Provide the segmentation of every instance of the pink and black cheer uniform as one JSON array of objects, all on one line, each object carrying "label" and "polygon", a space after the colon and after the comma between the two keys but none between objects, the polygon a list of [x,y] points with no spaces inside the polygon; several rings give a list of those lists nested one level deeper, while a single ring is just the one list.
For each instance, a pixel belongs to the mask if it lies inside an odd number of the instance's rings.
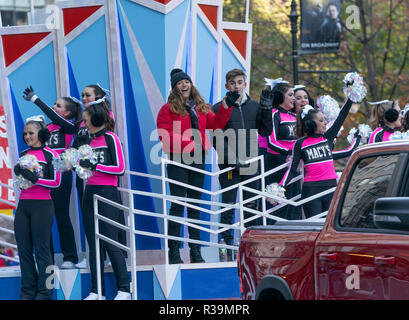
[{"label": "pink and black cheer uniform", "polygon": [[[50,245],[51,233],[54,216],[54,207],[49,190],[60,187],[61,177],[60,173],[55,171],[52,162],[57,155],[55,151],[47,147],[43,146],[39,148],[31,148],[21,152],[20,157],[27,154],[35,155],[42,168],[42,175],[33,186],[25,190],[21,190],[20,196],[14,219],[14,230],[19,254],[21,274],[21,289],[20,291],[22,300],[47,300],[52,299],[52,290],[48,289],[46,285],[46,280],[49,275],[46,272],[47,267],[53,264]],[[35,259],[33,256],[34,251]]]},{"label": "pink and black cheer uniform", "polygon": [[387,126],[381,126],[373,131],[371,135],[368,143],[374,143],[386,141],[389,141],[389,137],[395,132],[395,130]]},{"label": "pink and black cheer uniform", "polygon": [[[73,180],[73,176],[71,171],[67,171],[62,174],[61,179],[61,183],[59,187],[51,191],[51,197],[54,203],[55,214],[58,230],[61,250],[63,255],[63,261],[70,261],[75,264],[78,263],[78,258],[74,231],[70,217],[70,199]],[[64,150],[68,149],[71,145],[75,131],[75,124],[71,121],[64,118],[59,115],[39,98],[37,97],[33,102],[43,111],[52,122],[47,127],[51,133],[51,137],[46,143],[47,146],[55,151],[60,155]]]},{"label": "pink and black cheer uniform", "polygon": [[[293,146],[296,140],[296,116],[292,111],[288,111],[281,107],[278,106],[272,109],[272,116],[273,130],[270,136],[266,138],[267,144],[267,153],[265,157],[265,171],[268,171],[286,163],[286,159],[291,154]],[[298,207],[286,206],[274,212],[274,215],[289,219],[299,219],[301,216],[301,209]],[[266,177],[266,185],[276,182],[277,184],[281,180],[287,168],[285,168]],[[289,186],[285,193],[287,198],[291,198],[300,193],[301,189],[300,182],[298,181]],[[270,208],[271,204],[267,204],[267,208]]]},{"label": "pink and black cheer uniform", "polygon": [[[334,153],[333,151],[334,141],[352,105],[352,101],[348,99],[340,111],[338,117],[330,128],[323,134],[315,134],[298,139],[294,145],[292,155],[292,161],[280,184],[286,187],[291,180],[297,175],[297,169],[301,159],[304,163],[304,182],[302,188],[302,199],[309,197],[336,186],[338,176],[335,171],[333,160],[334,160]],[[311,201],[303,205],[305,215],[307,218],[328,210],[332,197],[332,193]]]},{"label": "pink and black cheer uniform", "polygon": [[[89,258],[91,273],[91,279],[92,285],[91,292],[97,293],[96,245],[95,237],[94,214],[94,205],[93,196],[96,194],[120,204],[120,198],[118,188],[118,176],[125,174],[125,163],[122,145],[117,135],[107,129],[103,129],[93,135],[90,145],[97,154],[97,164],[93,175],[87,180],[82,203],[83,213],[83,221],[85,232],[89,247]],[[130,283],[125,260],[122,250],[117,247],[105,242],[101,241],[101,251],[103,253],[102,246],[106,249],[113,267],[116,279],[118,290],[125,292],[130,292]],[[98,213],[118,223],[121,212],[118,208],[109,205],[99,200],[98,205]],[[109,238],[118,242],[118,228],[100,221],[100,233]],[[103,274],[104,263],[102,253],[101,256],[101,274]],[[105,288],[104,277],[102,277],[102,292],[104,296]]]},{"label": "pink and black cheer uniform", "polygon": [[[184,117],[172,111],[168,102],[160,110],[157,117],[157,129],[165,134],[159,134],[162,144],[162,149],[168,156],[170,160],[191,166],[191,167],[203,170],[205,169],[205,154],[210,148],[210,142],[206,133],[206,129],[210,129],[214,130],[222,128],[226,125],[232,110],[221,107],[217,113],[213,113],[209,108],[207,113],[196,110],[196,106],[192,107],[186,107],[187,113]],[[167,178],[200,188],[203,188],[204,176],[202,173],[194,171],[178,166],[171,164],[167,164]],[[172,196],[185,197],[196,199],[201,199],[202,193],[193,189],[171,183],[169,183],[170,192]],[[169,215],[181,217],[185,208],[182,205],[172,202],[169,211]],[[180,224],[169,220],[168,227],[168,235],[180,237]],[[189,238],[199,240],[201,231],[195,228],[188,227]],[[197,209],[187,208],[187,212],[188,218],[195,219],[200,219],[200,213]],[[200,140],[199,143],[192,138],[192,128],[198,131]],[[169,240],[169,248],[179,248],[179,241]],[[187,163],[183,158],[183,153],[191,155],[192,163]],[[190,249],[197,250],[201,246],[197,244],[189,243]],[[180,131],[173,131],[179,125]]]}]

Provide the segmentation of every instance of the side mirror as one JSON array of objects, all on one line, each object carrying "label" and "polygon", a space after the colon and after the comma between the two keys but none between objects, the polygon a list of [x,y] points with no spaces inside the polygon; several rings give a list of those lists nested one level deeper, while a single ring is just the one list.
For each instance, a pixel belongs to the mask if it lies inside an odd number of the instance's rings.
[{"label": "side mirror", "polygon": [[389,198],[380,198],[375,201],[374,218],[374,223],[378,228],[387,229],[400,230],[405,231],[409,231],[409,197],[391,197]]}]

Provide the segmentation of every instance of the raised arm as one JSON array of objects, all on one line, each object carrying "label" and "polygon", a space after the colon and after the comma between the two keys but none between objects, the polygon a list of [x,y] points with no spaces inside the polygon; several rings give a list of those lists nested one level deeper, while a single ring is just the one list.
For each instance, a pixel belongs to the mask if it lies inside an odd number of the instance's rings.
[{"label": "raised arm", "polygon": [[336,138],[338,133],[344,122],[350,110],[352,105],[352,101],[348,98],[341,109],[338,116],[331,127],[327,130],[324,136],[327,140],[332,141]]},{"label": "raised arm", "polygon": [[74,134],[75,132],[75,125],[70,121],[64,118],[59,115],[49,106],[45,103],[36,95],[31,86],[30,87],[25,89],[23,97],[25,100],[30,101],[37,105],[46,115],[52,122],[60,126],[63,130],[65,132],[68,134]]}]

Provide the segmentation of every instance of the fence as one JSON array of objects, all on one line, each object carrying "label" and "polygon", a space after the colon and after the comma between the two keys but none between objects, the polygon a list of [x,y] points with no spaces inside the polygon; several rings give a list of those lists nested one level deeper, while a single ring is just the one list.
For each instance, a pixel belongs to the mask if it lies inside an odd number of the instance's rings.
[{"label": "fence", "polygon": [[[234,250],[238,250],[237,246],[207,241],[172,236],[168,236],[167,224],[169,220],[213,234],[218,234],[229,229],[238,230],[241,235],[245,229],[245,224],[262,216],[264,226],[269,218],[278,221],[288,221],[285,219],[271,215],[276,211],[287,205],[300,206],[309,201],[333,192],[335,187],[297,202],[301,195],[297,195],[291,199],[285,199],[277,197],[265,192],[265,177],[284,168],[288,167],[289,162],[264,173],[264,156],[259,156],[246,161],[245,165],[260,161],[260,174],[249,179],[218,191],[212,191],[188,185],[179,181],[173,180],[166,177],[165,164],[172,164],[213,177],[216,177],[235,168],[231,167],[214,172],[209,172],[163,158],[161,160],[161,176],[135,172],[127,171],[128,174],[151,179],[159,179],[162,183],[162,193],[158,193],[118,188],[123,192],[128,193],[129,207],[114,202],[94,194],[94,219],[96,234],[98,293],[99,299],[101,299],[100,240],[105,241],[122,249],[129,253],[131,267],[132,299],[137,300],[136,256],[135,258],[135,235],[142,235],[164,239],[165,259],[165,264],[169,264],[168,252],[168,239]],[[167,212],[167,201],[214,215],[218,215],[228,210],[235,209],[239,210],[239,221],[230,225],[217,222],[206,221],[182,217],[170,216]],[[238,188],[238,202],[234,204],[228,204],[216,201],[211,201],[172,196],[166,194],[166,183],[172,183],[213,196],[218,196],[229,190]],[[130,241],[129,246],[125,246],[113,240],[106,237],[99,232],[99,220],[103,221],[128,232]],[[139,230],[135,230],[135,214],[143,215],[163,219],[163,234]],[[98,212],[98,200],[128,212],[128,222],[126,226],[105,217]],[[163,207],[162,213],[149,212],[144,210],[135,209],[134,202],[134,195],[144,196],[162,199]],[[261,211],[249,208],[244,204],[261,199]],[[314,221],[319,220],[326,216],[327,212],[324,212],[305,220],[292,220],[292,222]],[[281,202],[281,204],[266,210],[266,201],[268,197]],[[261,191],[247,187],[246,185],[260,179]],[[222,208],[215,211],[201,207],[200,204],[216,206]],[[251,192],[256,195],[244,200],[243,191]],[[300,175],[291,180],[290,184],[304,177]],[[254,214],[245,220],[244,211]],[[200,225],[207,225],[214,228],[205,228]]]},{"label": "fence", "polygon": [[[0,254],[0,258],[2,258],[6,260],[13,261],[19,263],[19,259],[14,257],[10,257],[6,255]],[[9,247],[16,249],[18,249],[16,245],[0,239],[0,244]],[[0,227],[0,231],[1,231],[14,235],[14,230],[13,230],[6,228]],[[0,202],[16,207],[16,203],[5,200],[0,198]],[[14,187],[1,183],[0,182],[0,186],[14,191]],[[10,221],[14,221],[14,217],[10,217],[2,214],[2,218]]]}]

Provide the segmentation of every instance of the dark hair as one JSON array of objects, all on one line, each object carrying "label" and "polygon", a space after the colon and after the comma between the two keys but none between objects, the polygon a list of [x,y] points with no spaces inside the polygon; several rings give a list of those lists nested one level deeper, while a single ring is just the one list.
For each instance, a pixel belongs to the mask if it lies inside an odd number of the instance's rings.
[{"label": "dark hair", "polygon": [[110,112],[105,103],[99,103],[91,105],[84,110],[90,117],[92,124],[95,126],[105,125],[106,127],[109,131],[113,131],[115,126],[115,122],[110,116]]},{"label": "dark hair", "polygon": [[[302,90],[302,91],[306,92],[308,98],[309,104],[310,105],[313,107],[315,107],[315,102],[314,100],[307,89],[304,87],[302,88],[298,88],[294,90],[294,96],[295,94],[295,93]],[[295,110],[295,106],[294,109],[292,110]]]},{"label": "dark hair", "polygon": [[278,83],[272,88],[273,100],[272,106],[275,107],[279,106],[280,105],[284,102],[286,92],[293,87],[288,83]]},{"label": "dark hair", "polygon": [[315,108],[309,111],[307,115],[306,115],[303,120],[301,117],[304,107],[302,109],[301,108],[297,114],[296,120],[297,118],[296,133],[297,137],[299,138],[303,137],[307,135],[310,136],[314,134],[317,128],[314,117],[320,112],[320,110]]},{"label": "dark hair", "polygon": [[75,122],[80,122],[82,119],[82,112],[80,103],[79,103],[75,101],[70,97],[62,97],[62,99],[65,103],[66,110],[70,112],[68,119],[69,120],[75,119]]},{"label": "dark hair", "polygon": [[246,75],[244,71],[240,69],[236,68],[227,72],[225,77],[226,81],[227,84],[231,78],[232,79],[238,76],[243,76],[245,81],[246,79]]},{"label": "dark hair", "polygon": [[[106,96],[106,93],[99,85],[93,84],[89,85],[88,85],[84,88],[92,88],[94,92],[96,100],[97,100]],[[111,110],[111,105],[110,103],[107,99],[103,102],[105,103],[108,110]]]}]

